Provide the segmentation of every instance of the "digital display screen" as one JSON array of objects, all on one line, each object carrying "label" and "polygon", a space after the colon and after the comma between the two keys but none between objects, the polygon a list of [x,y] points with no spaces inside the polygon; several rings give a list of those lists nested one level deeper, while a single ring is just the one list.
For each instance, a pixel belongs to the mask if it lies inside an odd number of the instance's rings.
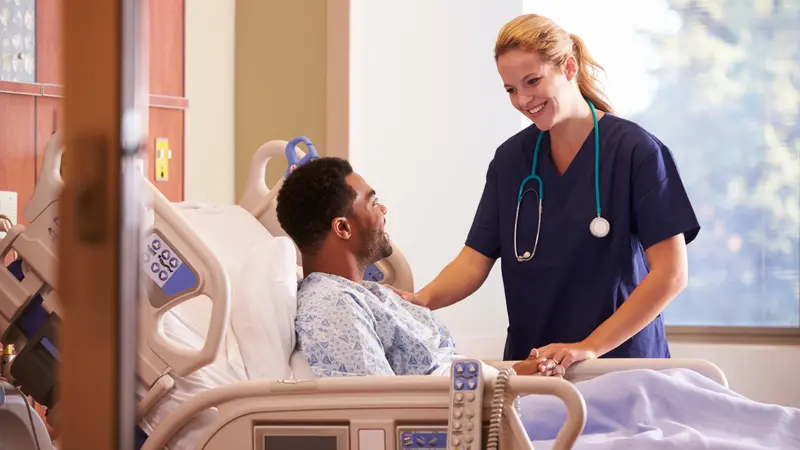
[{"label": "digital display screen", "polygon": [[269,435],[264,437],[264,450],[339,450],[338,439],[336,436],[283,436]]}]

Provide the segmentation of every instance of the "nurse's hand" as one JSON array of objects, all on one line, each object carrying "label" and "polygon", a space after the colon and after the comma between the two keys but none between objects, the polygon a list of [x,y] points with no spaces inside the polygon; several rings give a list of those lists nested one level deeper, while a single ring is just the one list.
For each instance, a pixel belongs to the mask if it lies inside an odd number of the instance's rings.
[{"label": "nurse's hand", "polygon": [[[580,343],[565,344],[561,343],[551,344],[531,351],[531,356],[536,355],[537,358],[543,358],[554,361],[566,370],[573,364],[584,360],[597,358],[595,351],[586,344],[579,342]],[[540,370],[547,368],[543,366]]]},{"label": "nurse's hand", "polygon": [[[555,364],[555,361],[542,358],[528,358],[513,365],[512,367],[518,375],[527,375],[548,376],[563,377],[565,370],[562,366]],[[541,370],[543,366],[546,370]]]},{"label": "nurse's hand", "polygon": [[403,290],[397,289],[390,285],[386,285],[391,289],[399,296],[404,300],[422,307],[427,307],[426,302],[415,293],[408,292]]}]

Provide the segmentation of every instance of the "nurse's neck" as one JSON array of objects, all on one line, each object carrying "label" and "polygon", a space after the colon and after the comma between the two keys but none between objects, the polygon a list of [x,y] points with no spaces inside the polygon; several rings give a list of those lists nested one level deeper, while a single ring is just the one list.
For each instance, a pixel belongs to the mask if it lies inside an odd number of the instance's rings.
[{"label": "nurse's neck", "polygon": [[[564,172],[580,149],[593,129],[593,119],[590,107],[582,97],[578,97],[568,110],[566,116],[549,129],[550,139],[550,155],[560,172]],[[605,114],[601,111],[596,110],[598,120]]]},{"label": "nurse's neck", "polygon": [[367,265],[360,262],[356,255],[347,250],[328,243],[324,243],[317,251],[312,254],[308,254],[302,253],[304,278],[313,272],[335,275],[345,278],[354,282],[362,282]]}]

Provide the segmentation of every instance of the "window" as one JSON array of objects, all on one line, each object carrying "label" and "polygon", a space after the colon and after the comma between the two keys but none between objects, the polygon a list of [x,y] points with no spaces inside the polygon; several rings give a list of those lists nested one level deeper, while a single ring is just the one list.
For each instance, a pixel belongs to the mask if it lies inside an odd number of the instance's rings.
[{"label": "window", "polygon": [[3,2],[0,6],[0,81],[36,82],[36,0],[22,0],[14,2]]},{"label": "window", "polygon": [[800,26],[800,3],[789,0],[617,0],[613,6],[594,0],[563,0],[556,2],[524,0],[525,11],[549,16],[569,32],[582,36],[590,52],[605,69],[605,88],[618,114],[641,124],[671,148],[703,229],[695,242],[689,246],[690,280],[688,288],[668,308],[664,316],[669,326],[800,328],[800,72]]}]

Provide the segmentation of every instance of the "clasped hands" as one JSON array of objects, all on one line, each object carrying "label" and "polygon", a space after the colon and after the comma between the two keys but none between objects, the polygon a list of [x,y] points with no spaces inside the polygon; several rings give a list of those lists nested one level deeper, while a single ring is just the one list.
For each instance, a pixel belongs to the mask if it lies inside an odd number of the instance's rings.
[{"label": "clasped hands", "polygon": [[587,345],[581,342],[570,344],[552,344],[536,349],[532,349],[527,359],[518,362],[512,367],[518,375],[526,375],[549,376],[563,377],[567,369],[573,364],[584,360],[597,358],[596,352]]},{"label": "clasped hands", "polygon": [[[583,341],[569,344],[558,343],[550,344],[540,348],[533,348],[526,359],[518,362],[512,366],[518,375],[530,375],[563,377],[567,369],[573,364],[584,360],[597,358],[597,353],[592,346]],[[425,301],[415,293],[408,292],[389,286],[393,291],[403,299],[419,306],[428,307]]]}]

